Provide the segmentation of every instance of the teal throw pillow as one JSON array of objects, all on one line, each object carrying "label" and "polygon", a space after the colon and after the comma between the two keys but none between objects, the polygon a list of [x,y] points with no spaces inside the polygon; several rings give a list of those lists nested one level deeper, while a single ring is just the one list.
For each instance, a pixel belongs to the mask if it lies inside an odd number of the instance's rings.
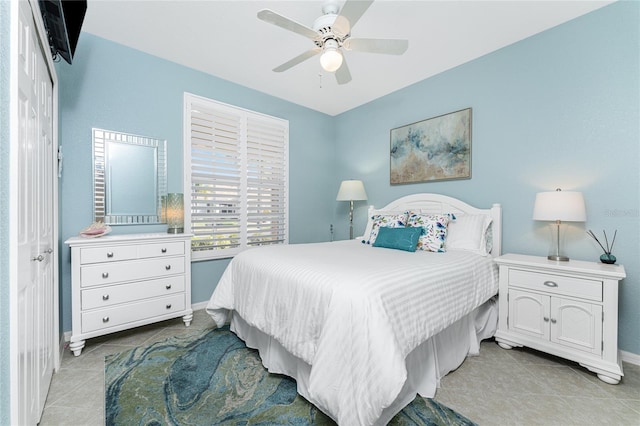
[{"label": "teal throw pillow", "polygon": [[374,247],[381,247],[402,250],[411,252],[415,252],[419,240],[424,231],[423,227],[411,227],[399,228],[381,227],[373,244]]}]

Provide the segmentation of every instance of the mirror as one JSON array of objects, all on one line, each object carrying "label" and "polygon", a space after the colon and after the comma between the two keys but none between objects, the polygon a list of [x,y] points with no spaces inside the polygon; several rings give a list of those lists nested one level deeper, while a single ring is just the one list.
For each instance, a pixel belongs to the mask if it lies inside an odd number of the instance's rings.
[{"label": "mirror", "polygon": [[112,225],[137,224],[151,224],[164,223],[163,204],[167,192],[166,153],[166,141],[154,138],[94,128],[93,131],[94,191],[94,221]]}]

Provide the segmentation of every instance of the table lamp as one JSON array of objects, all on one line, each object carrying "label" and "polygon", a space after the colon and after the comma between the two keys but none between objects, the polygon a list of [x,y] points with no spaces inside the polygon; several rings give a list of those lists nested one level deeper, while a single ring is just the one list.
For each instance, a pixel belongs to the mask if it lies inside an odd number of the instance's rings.
[{"label": "table lamp", "polygon": [[554,254],[548,256],[548,260],[563,261],[568,261],[569,257],[560,253],[560,228],[561,222],[566,221],[582,222],[586,221],[586,210],[583,196],[581,192],[564,191],[557,189],[556,191],[542,192],[536,194],[534,206],[533,219],[541,221],[554,221],[556,226],[556,250]]}]

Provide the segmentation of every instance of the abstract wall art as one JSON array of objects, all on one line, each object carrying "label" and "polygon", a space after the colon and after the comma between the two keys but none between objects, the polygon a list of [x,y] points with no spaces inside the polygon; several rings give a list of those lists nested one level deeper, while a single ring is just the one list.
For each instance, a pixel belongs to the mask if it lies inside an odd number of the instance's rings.
[{"label": "abstract wall art", "polygon": [[390,181],[391,185],[471,178],[471,128],[472,108],[462,110],[442,115],[390,130]]}]

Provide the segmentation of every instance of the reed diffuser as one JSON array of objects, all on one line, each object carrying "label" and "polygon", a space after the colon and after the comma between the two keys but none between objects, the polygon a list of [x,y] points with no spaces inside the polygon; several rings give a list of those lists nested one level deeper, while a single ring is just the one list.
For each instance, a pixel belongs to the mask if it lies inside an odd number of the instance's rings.
[{"label": "reed diffuser", "polygon": [[605,253],[600,256],[600,262],[607,264],[614,264],[616,261],[616,257],[612,254],[612,250],[614,245],[617,233],[617,229],[614,233],[614,235],[610,246],[605,230],[603,230],[604,237],[606,248],[598,239],[594,233],[588,229],[587,234],[595,240]]}]

